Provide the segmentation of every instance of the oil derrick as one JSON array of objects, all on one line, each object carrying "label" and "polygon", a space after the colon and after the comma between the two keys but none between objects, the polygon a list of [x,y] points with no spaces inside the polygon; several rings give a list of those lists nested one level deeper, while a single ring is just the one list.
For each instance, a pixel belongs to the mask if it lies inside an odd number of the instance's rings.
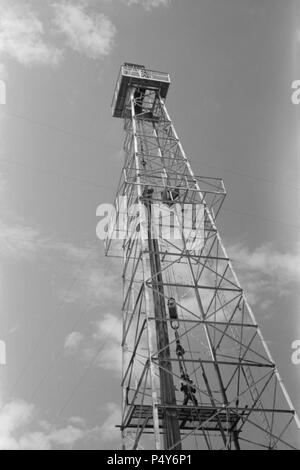
[{"label": "oil derrick", "polygon": [[222,179],[195,175],[170,118],[165,103],[170,83],[169,74],[150,70],[140,65],[126,63],[121,67],[112,104],[113,117],[123,118],[125,135],[124,148],[124,164],[117,192],[115,211],[112,215],[105,242],[107,255],[123,257],[123,299],[122,312],[123,328],[122,339],[123,361],[122,384],[123,396],[121,429],[124,448],[133,449],[288,449],[297,448],[299,421],[273,360],[227,254],[216,225],[216,220],[226,194]]}]

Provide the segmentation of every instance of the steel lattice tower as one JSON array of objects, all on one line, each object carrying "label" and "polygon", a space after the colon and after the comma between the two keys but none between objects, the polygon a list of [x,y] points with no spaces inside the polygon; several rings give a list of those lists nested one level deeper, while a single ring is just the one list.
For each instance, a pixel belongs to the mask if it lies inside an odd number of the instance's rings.
[{"label": "steel lattice tower", "polygon": [[113,116],[124,119],[125,139],[124,146],[125,160],[116,198],[116,212],[112,217],[106,240],[106,255],[123,256],[123,275],[124,297],[122,309],[123,327],[122,343],[123,353],[123,374],[122,379],[123,399],[121,428],[124,448],[139,449],[147,448],[158,449],[288,449],[297,447],[299,421],[297,416],[226,252],[215,223],[226,194],[222,179],[194,175],[166,108],[165,101],[170,82],[169,74],[148,70],[144,66],[126,63],[121,67],[112,104]]}]

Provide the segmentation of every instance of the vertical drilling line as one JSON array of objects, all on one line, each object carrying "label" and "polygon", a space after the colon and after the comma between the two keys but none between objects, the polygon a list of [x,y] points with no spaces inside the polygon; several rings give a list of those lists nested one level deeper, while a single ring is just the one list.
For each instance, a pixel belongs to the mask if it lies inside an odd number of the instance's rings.
[{"label": "vertical drilling line", "polygon": [[[157,392],[158,388],[157,381],[158,372],[157,367],[154,363],[152,358],[154,351],[154,335],[151,320],[149,320],[151,308],[149,292],[149,287],[147,286],[146,279],[150,278],[149,268],[147,266],[146,252],[147,248],[145,242],[144,231],[141,223],[140,237],[142,256],[142,261],[144,277],[145,306],[147,321],[147,329],[149,352],[149,361],[152,399],[153,421],[155,447],[156,451],[161,449],[161,443],[159,425]],[[130,100],[131,112],[132,128],[134,147],[134,153],[136,169],[136,174],[138,198],[139,212],[141,215],[144,209],[141,201],[142,195],[142,188],[140,176],[140,168],[138,154],[137,133],[135,112],[134,99],[134,87],[130,91]]]},{"label": "vertical drilling line", "polygon": [[[160,376],[161,401],[164,406],[163,413],[163,420],[165,432],[164,437],[164,448],[167,449],[181,450],[180,435],[180,429],[176,409],[176,398],[170,354],[167,321],[159,321],[167,319],[166,312],[164,295],[163,280],[161,270],[160,258],[157,239],[152,236],[151,223],[152,219],[151,214],[151,202],[149,199],[146,203],[148,214],[148,240],[153,292],[154,309],[156,322],[156,327],[157,345],[159,352],[158,356]],[[168,408],[169,404],[173,408]]]},{"label": "vertical drilling line", "polygon": [[[181,443],[180,428],[176,410],[176,396],[172,368],[172,364],[170,360],[170,355],[168,329],[167,322],[163,321],[156,321],[156,328],[157,347],[160,352],[158,358],[159,364],[161,401],[164,406],[163,413],[163,423],[165,431],[164,438],[164,449],[170,449],[181,450]],[[153,293],[154,311],[156,320],[167,319],[166,312],[163,279],[161,271],[161,263],[159,251],[158,241],[156,237],[156,233],[152,233],[152,224],[151,195],[146,195],[145,205],[147,209],[148,231],[148,243],[152,282]],[[154,124],[153,122],[153,131],[157,144],[157,152],[161,157],[161,150]],[[172,408],[167,407],[171,404]]]}]

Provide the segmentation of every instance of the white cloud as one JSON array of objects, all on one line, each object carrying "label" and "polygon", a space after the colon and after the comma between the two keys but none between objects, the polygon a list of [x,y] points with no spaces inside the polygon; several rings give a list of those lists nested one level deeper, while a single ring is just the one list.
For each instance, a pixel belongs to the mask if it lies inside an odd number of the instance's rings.
[{"label": "white cloud", "polygon": [[64,447],[71,448],[78,441],[85,437],[86,431],[80,428],[75,427],[69,424],[65,428],[57,429],[48,434],[48,440],[55,445],[63,446]]},{"label": "white cloud", "polygon": [[[122,332],[122,319],[110,313],[105,313],[99,321],[91,322],[91,332],[84,337],[80,333],[74,332],[67,336],[65,343],[65,348],[68,347],[68,351],[79,353],[79,355],[85,363],[107,370],[119,377],[122,369],[122,350],[121,346]],[[132,336],[132,345],[133,343],[133,334]]]},{"label": "white cloud", "polygon": [[[49,450],[57,448],[72,449],[77,442],[85,438],[87,431],[68,424],[66,427],[54,430],[48,433],[41,431],[27,432],[20,436],[19,438],[10,436],[10,445],[13,445],[13,449],[20,450]],[[8,450],[4,446],[1,450]],[[0,448],[1,449],[1,443]]]},{"label": "white cloud", "polygon": [[299,282],[300,278],[300,251],[299,247],[292,252],[280,252],[270,244],[264,245],[252,251],[251,251],[246,247],[240,244],[230,246],[229,251],[234,260],[247,266],[247,269],[260,272],[265,275],[273,277],[284,283],[291,282]]},{"label": "white cloud", "polygon": [[83,54],[92,59],[96,59],[109,54],[113,45],[113,40],[116,33],[116,28],[109,19],[103,14],[88,14],[83,4],[76,5],[64,2],[65,3],[55,3],[53,6],[55,15],[54,22],[57,31],[65,36],[69,47],[78,52]]},{"label": "white cloud", "polygon": [[[7,182],[3,175],[0,172],[0,194],[2,195],[7,192],[8,186]],[[1,63],[0,65],[0,74],[1,72]]]},{"label": "white cloud", "polygon": [[[67,2],[54,3],[51,7],[54,14],[53,22],[55,29],[48,32],[47,38],[46,23],[42,22],[37,12],[32,9],[28,3],[21,2],[15,3],[4,0],[0,6],[0,57],[10,57],[25,66],[40,65],[46,65],[57,66],[62,60],[65,49],[65,45],[56,48],[49,33],[59,33],[64,36],[68,47],[90,58],[95,59],[108,55],[112,51],[113,41],[117,30],[108,17],[101,13],[87,12],[84,3],[75,5]],[[6,65],[0,61],[0,79],[5,79],[7,75]]]},{"label": "white cloud", "polygon": [[51,251],[55,251],[61,255],[65,259],[63,260],[71,261],[74,263],[83,263],[89,255],[89,253],[92,257],[92,250],[85,246],[77,246],[71,242],[67,242],[56,240],[50,239],[43,242],[43,249]]},{"label": "white cloud", "polygon": [[84,419],[78,416],[74,416],[69,419],[69,421],[70,423],[77,426],[82,426],[83,428],[86,424]]},{"label": "white cloud", "polygon": [[[66,242],[53,238],[46,237],[38,228],[29,225],[20,217],[18,217],[3,210],[0,219],[0,255],[4,257],[10,257],[20,259],[27,259],[39,254],[50,254],[50,261],[55,256],[64,262],[74,265],[82,265],[90,254],[92,259],[96,251],[87,246],[78,246],[70,242]],[[5,179],[2,178],[0,173],[0,192],[6,192],[7,186]]]},{"label": "white cloud", "polygon": [[74,272],[77,280],[75,289],[67,289],[62,295],[64,301],[71,303],[82,303],[87,304],[91,307],[95,307],[108,302],[112,303],[117,301],[121,302],[121,297],[120,292],[117,288],[119,278],[113,270],[100,264],[99,261],[90,260],[90,262],[83,264],[78,263],[73,272]]},{"label": "white cloud", "polygon": [[[87,340],[89,344],[83,351],[84,359],[90,362],[94,358],[96,357],[96,365],[106,370],[111,371],[119,376],[122,369],[122,351],[121,346],[122,324],[121,319],[109,313],[105,313],[101,319],[93,324],[93,331],[92,338]],[[99,352],[99,344],[103,346]],[[96,356],[96,355],[98,350],[100,355]]]},{"label": "white cloud", "polygon": [[29,226],[18,223],[10,223],[2,219],[0,222],[0,255],[7,257],[19,258],[22,257],[27,257],[34,254],[37,248],[38,244],[38,238],[39,234],[38,231]]},{"label": "white cloud", "polygon": [[94,339],[98,340],[98,341],[103,339],[103,337],[109,337],[110,339],[119,343],[121,339],[122,324],[121,319],[109,313],[103,314],[103,318],[96,322],[96,329],[93,335]]},{"label": "white cloud", "polygon": [[10,57],[16,60],[21,64],[26,66],[35,65],[56,65],[62,60],[62,51],[45,41],[45,34],[44,27],[37,15],[28,4],[22,5],[5,2],[5,4],[0,6],[0,54]]},{"label": "white cloud", "polygon": [[[90,334],[87,334],[76,351],[86,365],[100,368],[109,372],[119,378],[122,371],[123,363],[121,341],[122,343],[122,320],[120,316],[116,316],[110,313],[102,314],[102,319],[91,323],[92,330]],[[133,350],[135,342],[135,332],[133,326],[128,334],[127,341],[127,350],[128,354],[125,353],[124,362],[125,367],[127,366]],[[136,361],[132,372],[132,380],[138,379],[142,372],[146,359],[139,356],[139,360]],[[143,335],[140,341],[140,351],[146,349],[147,345],[147,336]]]},{"label": "white cloud", "polygon": [[28,423],[33,418],[34,406],[23,401],[14,401],[3,406],[0,413],[0,442],[4,434],[9,436],[17,429]]},{"label": "white cloud", "polygon": [[[15,439],[15,443],[18,447],[16,448],[19,450],[50,450],[52,449],[52,445],[47,434],[41,431],[40,431],[30,433],[22,435],[19,440]],[[5,446],[3,450],[6,450]]]},{"label": "white cloud", "polygon": [[99,429],[99,433],[101,438],[103,442],[110,442],[118,439],[120,432],[116,425],[121,423],[121,411],[119,406],[114,403],[110,402],[106,404],[105,409],[109,412],[108,416]]},{"label": "white cloud", "polygon": [[83,339],[83,335],[79,332],[75,332],[75,331],[71,333],[65,338],[64,348],[66,352],[71,352],[69,353],[76,351],[80,345]]},{"label": "white cloud", "polygon": [[[50,423],[43,421],[37,421],[38,413],[34,406],[22,400],[16,400],[1,406],[0,411],[0,450],[39,450],[64,449],[72,449],[78,442],[95,438],[96,436],[106,438],[105,433],[97,427],[91,428],[86,427],[85,422],[80,418],[71,418],[67,424],[61,427],[51,425]],[[110,403],[107,411],[112,410]]]},{"label": "white cloud", "polygon": [[6,65],[2,62],[0,62],[0,80],[6,80],[8,76],[8,73]]},{"label": "white cloud", "polygon": [[300,278],[300,251],[299,246],[294,249],[287,252],[280,251],[271,244],[267,244],[252,250],[239,243],[228,246],[228,253],[237,269],[239,278],[243,287],[245,290],[250,304],[259,304],[261,310],[266,310],[280,297],[287,296],[298,289]]},{"label": "white cloud", "polygon": [[[43,256],[43,263],[50,267],[52,263],[61,264],[67,269],[67,274],[74,280],[71,285],[67,283],[67,289],[59,287],[60,297],[62,301],[70,303],[79,303],[85,306],[93,307],[102,305],[106,302],[121,301],[121,296],[120,291],[116,287],[119,280],[119,266],[118,269],[118,276],[115,271],[113,261],[106,265],[101,264],[99,254],[100,245],[94,247],[87,244],[81,245],[76,245],[71,242],[64,242],[54,238],[47,238],[40,230],[25,223],[22,219],[8,213],[0,218],[0,258],[11,258],[19,261],[30,260],[34,259],[39,256]],[[3,179],[3,186],[0,174],[0,191],[5,191],[5,182]]]},{"label": "white cloud", "polygon": [[127,4],[128,6],[135,5],[140,5],[144,7],[145,9],[149,11],[150,10],[153,8],[163,6],[167,7],[168,6],[171,4],[171,0],[124,0]]}]

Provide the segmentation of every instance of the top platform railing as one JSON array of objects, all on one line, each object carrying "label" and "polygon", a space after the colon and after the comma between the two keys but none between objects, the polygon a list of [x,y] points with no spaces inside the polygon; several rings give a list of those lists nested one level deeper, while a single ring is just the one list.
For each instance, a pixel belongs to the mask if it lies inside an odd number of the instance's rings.
[{"label": "top platform railing", "polygon": [[113,98],[111,106],[114,114],[116,107],[117,103],[120,99],[124,97],[125,92],[127,92],[126,87],[130,84],[137,86],[139,83],[143,86],[148,83],[154,88],[157,83],[157,87],[162,89],[166,95],[170,82],[170,76],[168,73],[147,69],[143,66],[126,64],[123,64],[120,69],[119,75],[117,80]]},{"label": "top platform railing", "polygon": [[144,68],[137,68],[133,66],[123,65],[120,70],[120,74],[127,75],[134,77],[145,78],[152,80],[162,81],[170,83],[170,76],[168,73],[156,71]]}]

